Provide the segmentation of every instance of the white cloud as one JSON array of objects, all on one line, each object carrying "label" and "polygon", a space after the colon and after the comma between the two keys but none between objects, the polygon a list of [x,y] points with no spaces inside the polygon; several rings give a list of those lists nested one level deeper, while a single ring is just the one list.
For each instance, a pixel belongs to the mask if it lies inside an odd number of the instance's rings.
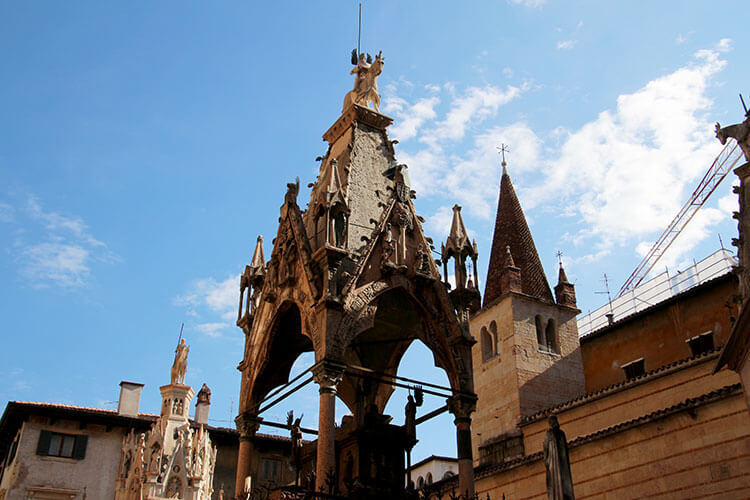
[{"label": "white cloud", "polygon": [[556,47],[559,50],[569,50],[573,48],[577,45],[578,41],[576,40],[562,40],[557,42]]},{"label": "white cloud", "polygon": [[14,221],[14,214],[15,210],[12,206],[6,203],[0,203],[0,222],[8,223]]},{"label": "white cloud", "polygon": [[[505,96],[510,101],[522,92],[470,89],[455,96],[444,118],[427,119],[419,125],[423,131],[418,141],[399,145],[399,158],[409,164],[413,184],[419,195],[428,196],[437,195],[465,206],[464,213],[487,220],[494,216],[499,176],[499,159],[495,148],[501,143],[511,144],[510,170],[527,214],[536,207],[554,213],[575,218],[580,229],[568,238],[588,253],[582,259],[596,260],[610,254],[615,246],[643,247],[655,239],[677,213],[721,148],[714,137],[708,116],[712,103],[707,92],[714,78],[726,65],[718,50],[699,50],[687,65],[649,82],[633,93],[620,95],[614,108],[602,111],[592,120],[578,128],[570,130],[559,127],[547,133],[545,141],[523,121],[490,128],[473,136],[467,125],[480,119],[494,117]],[[711,228],[726,217],[730,199],[722,200],[720,209],[704,207],[670,249],[665,262],[679,262],[680,257],[711,234]],[[427,220],[431,230],[443,235],[447,227],[447,205],[442,201],[441,208]],[[454,147],[466,134],[471,141],[468,151],[453,155]],[[526,174],[535,176],[532,184],[523,183]],[[721,41],[718,46],[729,47],[729,42]]]},{"label": "white cloud", "polygon": [[685,44],[683,43],[687,42],[694,33],[694,31],[691,31],[684,35],[682,33],[678,34],[676,38],[675,39],[675,43],[678,45]]},{"label": "white cloud", "polygon": [[716,45],[716,50],[720,52],[727,52],[731,50],[732,48],[733,40],[729,38],[722,38]]},{"label": "white cloud", "polygon": [[508,67],[504,67],[502,71],[505,78],[508,79],[512,78],[514,74],[512,68]]},{"label": "white cloud", "polygon": [[92,266],[94,262],[112,262],[120,259],[107,249],[107,245],[92,235],[88,226],[80,217],[63,215],[57,212],[45,210],[37,198],[31,196],[16,207],[7,203],[0,203],[0,221],[19,226],[16,232],[11,251],[18,266],[19,272],[31,288],[43,288],[54,286],[59,289],[81,288],[88,285],[92,276]]},{"label": "white cloud", "polygon": [[441,101],[437,96],[419,99],[414,105],[408,106],[404,100],[393,97],[386,98],[385,107],[386,112],[392,112],[398,119],[395,126],[391,129],[391,133],[394,138],[400,140],[406,140],[416,136],[419,129],[425,121],[436,118],[435,106]]},{"label": "white cloud", "polygon": [[[186,293],[173,299],[173,305],[187,308],[187,314],[196,319],[194,327],[198,332],[211,337],[218,337],[229,328],[234,328],[234,322],[236,318],[239,301],[239,276],[230,275],[226,279],[219,281],[213,278],[206,278],[193,281]],[[202,321],[204,317],[208,317],[210,321]]]},{"label": "white cloud", "polygon": [[520,96],[525,89],[509,85],[505,90],[490,85],[481,88],[475,87],[468,88],[463,95],[457,98],[452,102],[451,107],[443,121],[438,123],[434,133],[435,138],[440,139],[459,140],[463,138],[469,123],[477,123],[497,113],[499,107]]},{"label": "white cloud", "polygon": [[534,8],[538,8],[545,4],[547,0],[509,0],[509,3],[519,5],[523,5],[526,7]]},{"label": "white cloud", "polygon": [[195,328],[201,333],[210,337],[219,337],[222,335],[222,331],[228,326],[226,323],[204,323],[200,324],[197,324]]},{"label": "white cloud", "polygon": [[92,246],[105,246],[102,242],[93,237],[88,231],[88,227],[80,217],[67,217],[55,212],[45,212],[35,197],[30,197],[27,201],[27,210],[32,217],[44,223],[47,229],[52,232],[68,232],[77,238],[87,243]]},{"label": "white cloud", "polygon": [[88,263],[89,259],[89,252],[82,246],[48,242],[39,244],[27,246],[22,251],[21,273],[28,279],[28,284],[33,288],[45,288],[50,285],[50,281],[59,286],[70,288],[80,287],[86,285],[91,273]]}]

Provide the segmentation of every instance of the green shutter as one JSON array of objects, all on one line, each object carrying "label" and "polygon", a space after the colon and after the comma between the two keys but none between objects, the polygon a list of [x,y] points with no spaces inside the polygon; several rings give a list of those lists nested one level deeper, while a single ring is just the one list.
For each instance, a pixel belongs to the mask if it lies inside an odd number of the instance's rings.
[{"label": "green shutter", "polygon": [[49,451],[50,441],[52,433],[47,430],[41,430],[37,448],[37,455],[47,456]]},{"label": "green shutter", "polygon": [[75,443],[73,453],[73,458],[81,460],[85,458],[87,443],[88,435],[76,435],[75,439]]}]

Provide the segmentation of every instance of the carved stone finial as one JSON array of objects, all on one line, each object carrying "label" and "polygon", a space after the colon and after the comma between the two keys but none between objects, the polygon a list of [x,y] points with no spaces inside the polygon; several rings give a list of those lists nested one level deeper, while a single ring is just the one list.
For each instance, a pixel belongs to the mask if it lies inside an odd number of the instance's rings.
[{"label": "carved stone finial", "polygon": [[197,395],[196,400],[196,404],[205,403],[210,405],[211,395],[211,391],[209,387],[204,383],[201,388]]},{"label": "carved stone finial", "polygon": [[296,204],[297,196],[299,192],[300,186],[300,182],[299,177],[297,177],[295,183],[287,183],[287,191],[285,195],[285,204]]}]

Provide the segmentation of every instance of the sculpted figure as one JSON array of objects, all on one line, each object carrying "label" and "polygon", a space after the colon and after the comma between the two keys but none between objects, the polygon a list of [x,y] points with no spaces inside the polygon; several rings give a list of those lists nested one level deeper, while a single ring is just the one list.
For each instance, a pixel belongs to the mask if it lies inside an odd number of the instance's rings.
[{"label": "sculpted figure", "polygon": [[291,433],[292,455],[293,463],[295,471],[295,485],[299,486],[299,476],[302,464],[302,455],[303,437],[301,429],[301,423],[302,415],[295,420],[293,416],[293,411],[290,411],[287,416],[287,424],[291,426]]},{"label": "sculpted figure", "polygon": [[727,138],[734,138],[738,143],[744,154],[746,161],[750,161],[750,116],[743,122],[722,128],[717,121],[715,131],[717,137],[723,146],[726,143]]},{"label": "sculpted figure", "polygon": [[557,418],[554,414],[549,417],[549,428],[546,432],[544,443],[544,459],[546,471],[546,476],[547,494],[548,500],[575,500],[566,437],[564,433],[560,428]]},{"label": "sculpted figure", "polygon": [[371,102],[375,111],[379,111],[380,97],[377,85],[377,77],[382,73],[382,69],[384,65],[384,59],[381,51],[376,57],[375,61],[371,64],[367,63],[364,53],[360,54],[357,64],[351,71],[350,74],[356,74],[353,90],[346,95],[343,109],[346,110],[350,105],[355,104],[366,106]]},{"label": "sculpted figure", "polygon": [[371,64],[367,62],[365,57],[365,53],[360,53],[357,64],[350,72],[350,74],[356,74],[353,90],[360,93],[366,89],[364,89],[365,79],[367,73],[371,66]]},{"label": "sculpted figure", "polygon": [[185,376],[187,364],[187,358],[189,350],[189,346],[185,344],[185,339],[182,338],[175,351],[175,356],[171,371],[171,384],[183,384]]},{"label": "sculpted figure", "polygon": [[417,405],[412,395],[410,393],[405,408],[405,426],[407,438],[407,446],[411,449],[417,441],[416,432],[416,417]]}]

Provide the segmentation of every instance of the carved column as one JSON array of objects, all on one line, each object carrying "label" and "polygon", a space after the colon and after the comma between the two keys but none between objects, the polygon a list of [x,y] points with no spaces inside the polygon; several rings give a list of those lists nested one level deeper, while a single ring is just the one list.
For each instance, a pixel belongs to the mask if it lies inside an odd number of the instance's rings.
[{"label": "carved column", "polygon": [[251,475],[252,469],[253,439],[261,423],[256,420],[256,416],[248,413],[244,413],[235,418],[235,422],[240,435],[239,442],[238,459],[236,476],[235,497],[236,499],[244,498],[243,493],[246,478]]},{"label": "carved column", "polygon": [[476,407],[476,399],[459,396],[454,396],[447,399],[447,403],[450,413],[454,415],[454,423],[456,427],[457,443],[457,452],[459,475],[459,493],[467,498],[473,498],[475,492],[474,485],[474,477],[471,436],[471,413],[475,411]]},{"label": "carved column", "polygon": [[336,389],[343,375],[343,365],[322,361],[313,370],[314,381],[319,385],[319,408],[317,454],[316,481],[315,487],[316,491],[324,491],[326,486],[326,479],[335,472],[335,411]]}]

